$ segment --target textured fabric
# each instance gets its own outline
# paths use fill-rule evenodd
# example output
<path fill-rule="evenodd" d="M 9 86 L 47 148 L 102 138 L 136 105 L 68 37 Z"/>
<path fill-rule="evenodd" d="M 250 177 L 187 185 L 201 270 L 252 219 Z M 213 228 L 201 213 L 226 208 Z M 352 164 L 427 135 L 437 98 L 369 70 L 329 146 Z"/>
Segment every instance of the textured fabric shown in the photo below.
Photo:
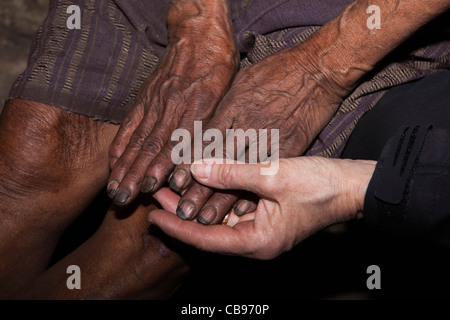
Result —
<path fill-rule="evenodd" d="M 450 89 L 450 70 L 436 73 L 421 80 L 399 86 L 390 90 L 375 107 L 361 118 L 354 130 L 343 153 L 343 157 L 353 159 L 365 159 L 378 161 L 375 171 L 367 190 L 364 203 L 364 222 L 372 228 L 397 235 L 414 236 L 450 247 Z"/>
<path fill-rule="evenodd" d="M 397 50 L 391 57 L 391 63 L 375 71 L 368 77 L 345 99 L 329 124 L 320 134 L 306 154 L 311 155 L 331 157 L 340 157 L 348 139 L 359 119 L 377 103 L 388 90 L 399 85 L 420 79 L 439 71 L 450 69 L 450 32 L 448 32 L 448 24 L 445 19 L 441 19 L 438 23 L 418 34 L 412 39 Z M 252 48 L 241 62 L 241 67 L 246 67 L 258 62 L 270 55 L 283 49 L 300 44 L 321 27 L 311 26 L 309 27 L 289 28 L 263 35 L 257 35 Z"/>
<path fill-rule="evenodd" d="M 38 101 L 100 120 L 120 123 L 133 106 L 136 95 L 142 83 L 153 71 L 162 57 L 168 41 L 167 36 L 166 17 L 169 0 L 91 0 L 85 1 L 51 0 L 49 14 L 35 38 L 26 71 L 20 76 L 11 89 L 10 98 L 23 98 Z M 278 51 L 302 43 L 322 25 L 335 18 L 351 0 L 231 0 L 233 25 L 237 44 L 242 55 L 241 68 L 247 67 Z M 342 104 L 334 118 L 315 141 L 307 154 L 336 157 L 340 155 L 347 140 L 360 117 L 374 106 L 389 88 L 424 77 L 438 70 L 450 67 L 450 44 L 448 34 L 440 27 L 423 36 L 424 41 L 415 39 L 412 46 L 406 46 L 391 58 L 392 63 L 368 77 Z M 65 26 L 69 14 L 65 11 L 69 5 L 79 5 L 82 13 L 81 30 L 70 30 Z"/>
<path fill-rule="evenodd" d="M 32 47 L 27 69 L 14 84 L 11 90 L 10 98 L 23 98 L 41 102 L 98 119 L 120 123 L 133 104 L 139 87 L 156 66 L 158 61 L 150 42 L 143 32 L 144 27 L 137 14 L 135 20 L 129 20 L 113 1 L 103 0 L 77 1 L 62 0 L 50 2 L 49 14 L 37 34 Z M 70 29 L 65 25 L 69 15 L 66 11 L 69 5 L 78 5 L 81 9 L 81 29 Z M 128 10 L 132 10 L 132 6 L 127 6 Z"/>
<path fill-rule="evenodd" d="M 247 53 L 253 48 L 256 38 L 260 35 L 270 34 L 276 31 L 292 28 L 301 28 L 296 30 L 296 34 L 303 29 L 312 26 L 320 26 L 338 16 L 343 10 L 353 0 L 250 0 L 231 0 L 233 24 L 236 36 L 236 41 L 241 53 Z M 272 39 L 284 41 L 285 35 L 280 37 Z"/>

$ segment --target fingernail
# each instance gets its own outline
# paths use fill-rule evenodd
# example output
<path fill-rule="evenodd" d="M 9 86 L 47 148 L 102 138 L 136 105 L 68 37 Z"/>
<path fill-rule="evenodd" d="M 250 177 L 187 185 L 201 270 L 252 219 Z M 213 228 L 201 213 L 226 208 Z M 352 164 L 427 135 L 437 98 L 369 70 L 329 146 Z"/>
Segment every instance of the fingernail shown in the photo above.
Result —
<path fill-rule="evenodd" d="M 241 216 L 247 213 L 247 212 L 250 208 L 250 203 L 246 200 L 240 200 L 236 205 L 234 209 L 234 211 L 237 215 Z"/>
<path fill-rule="evenodd" d="M 212 223 L 216 218 L 217 216 L 217 212 L 215 208 L 211 206 L 208 206 L 203 209 L 200 214 L 198 218 L 197 216 L 197 221 L 204 225 L 208 225 Z"/>
<path fill-rule="evenodd" d="M 195 211 L 195 205 L 189 200 L 183 200 L 178 206 L 176 210 L 176 212 L 177 216 L 184 220 L 191 220 Z"/>
<path fill-rule="evenodd" d="M 155 186 L 157 182 L 157 180 L 153 177 L 146 177 L 141 187 L 141 192 L 144 193 L 148 193 L 152 191 Z"/>
<path fill-rule="evenodd" d="M 171 189 L 177 192 L 178 192 L 185 188 L 187 185 L 190 179 L 190 174 L 183 169 L 178 169 L 174 171 L 169 179 L 169 185 Z"/>
<path fill-rule="evenodd" d="M 119 182 L 115 180 L 113 180 L 109 182 L 107 186 L 107 193 L 111 196 L 115 196 L 115 195 L 117 192 L 119 186 Z"/>
<path fill-rule="evenodd" d="M 129 196 L 130 196 L 128 192 L 118 192 L 114 197 L 114 201 L 118 203 L 124 203 L 128 200 Z"/>
<path fill-rule="evenodd" d="M 202 180 L 208 180 L 210 176 L 211 172 L 211 170 L 212 162 L 207 161 L 203 161 L 202 163 L 202 160 L 194 162 L 191 166 L 191 171 L 195 176 L 197 179 Z"/>

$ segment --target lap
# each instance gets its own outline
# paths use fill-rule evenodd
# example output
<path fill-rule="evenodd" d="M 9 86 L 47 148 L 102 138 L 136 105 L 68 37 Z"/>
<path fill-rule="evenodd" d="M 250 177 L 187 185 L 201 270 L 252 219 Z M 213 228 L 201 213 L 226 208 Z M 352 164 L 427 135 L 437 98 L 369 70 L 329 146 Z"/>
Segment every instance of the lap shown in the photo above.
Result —
<path fill-rule="evenodd" d="M 158 8 L 148 1 L 134 1 L 90 0 L 77 3 L 81 10 L 81 29 L 69 29 L 66 24 L 69 15 L 65 10 L 74 3 L 68 0 L 51 0 L 47 17 L 40 28 L 33 42 L 27 68 L 11 87 L 10 98 L 22 98 L 40 102 L 99 120 L 120 123 L 125 115 L 132 108 L 140 86 L 154 69 L 158 61 L 157 51 L 158 45 L 147 34 L 147 30 L 153 34 L 164 26 L 164 19 L 154 20 L 155 26 L 150 25 L 151 19 L 144 18 L 141 12 L 147 12 L 150 16 L 155 15 Z"/>
<path fill-rule="evenodd" d="M 432 124 L 435 128 L 450 129 L 450 91 L 448 90 L 450 83 L 450 71 L 441 71 L 423 79 L 391 89 L 375 106 L 374 108 L 362 117 L 355 128 L 347 144 L 343 153 L 343 158 L 378 160 L 382 150 L 388 140 L 396 134 L 398 130 L 402 130 L 405 126 L 421 124 Z"/>

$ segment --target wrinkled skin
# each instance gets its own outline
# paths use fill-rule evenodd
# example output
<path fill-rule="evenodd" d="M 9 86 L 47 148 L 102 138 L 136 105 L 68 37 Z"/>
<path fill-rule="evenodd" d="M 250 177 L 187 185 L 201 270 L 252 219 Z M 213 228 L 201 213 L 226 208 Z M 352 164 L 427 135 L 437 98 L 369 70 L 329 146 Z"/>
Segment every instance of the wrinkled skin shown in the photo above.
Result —
<path fill-rule="evenodd" d="M 147 218 L 148 212 L 156 208 L 154 200 L 136 203 L 122 210 L 112 207 L 100 228 L 88 241 L 49 269 L 49 263 L 62 234 L 87 207 L 99 192 L 103 191 L 109 174 L 108 161 L 108 148 L 117 130 L 117 126 L 75 114 L 44 104 L 26 100 L 17 99 L 7 102 L 0 118 L 0 219 L 0 299 L 59 299 L 164 298 L 170 296 L 179 285 L 190 268 L 177 249 L 151 229 Z M 69 290 L 66 285 L 67 275 L 66 270 L 69 265 L 77 265 L 81 268 L 82 290 Z M 174 210 L 179 199 L 166 198 L 167 210 Z"/>
<path fill-rule="evenodd" d="M 231 23 L 227 17 L 226 7 L 213 8 L 212 13 L 193 12 L 190 18 L 190 11 L 178 12 L 177 5 L 173 4 L 169 12 L 169 43 L 164 57 L 155 71 L 141 88 L 136 105 L 123 122 L 110 148 L 110 165 L 112 169 L 108 184 L 108 192 L 117 205 L 127 205 L 141 192 L 154 192 L 163 186 L 175 166 L 171 158 L 171 152 L 177 142 L 171 141 L 172 132 L 177 128 L 186 129 L 193 135 L 194 121 L 206 121 L 210 118 L 219 102 L 228 90 L 237 68 L 238 57 L 231 28 Z M 220 11 L 221 18 L 215 19 L 215 11 Z"/>
<path fill-rule="evenodd" d="M 197 162 L 192 165 L 192 172 L 197 181 L 207 186 L 222 189 L 243 189 L 257 194 L 260 198 L 255 211 L 241 216 L 231 213 L 226 225 L 205 226 L 191 221 L 185 221 L 176 217 L 172 211 L 155 210 L 150 213 L 150 220 L 171 236 L 203 250 L 261 259 L 272 259 L 289 250 L 295 245 L 312 234 L 330 225 L 361 217 L 366 190 L 375 168 L 376 162 L 372 161 L 329 159 L 317 157 L 301 157 L 280 160 L 278 173 L 271 175 L 260 175 L 263 164 L 217 164 L 212 160 L 205 163 Z M 164 198 L 160 197 L 159 201 L 164 204 Z"/>
<path fill-rule="evenodd" d="M 302 154 L 315 137 L 328 123 L 348 90 L 343 90 L 333 77 L 323 77 L 323 66 L 315 60 L 316 48 L 314 39 L 299 48 L 285 50 L 239 72 L 230 89 L 237 63 L 237 54 L 226 7 L 207 12 L 212 2 L 198 4 L 195 14 L 188 10 L 192 1 L 187 3 L 184 9 L 188 18 L 184 19 L 176 9 L 170 10 L 168 20 L 170 41 L 164 58 L 141 90 L 136 107 L 128 114 L 110 148 L 110 163 L 112 170 L 108 184 L 108 192 L 117 205 L 127 205 L 141 192 L 155 192 L 164 185 L 168 178 L 171 188 L 183 195 L 177 210 L 180 217 L 187 219 L 197 218 L 201 223 L 208 224 L 219 222 L 229 209 L 235 206 L 235 212 L 245 213 L 255 207 L 254 197 L 238 192 L 217 192 L 193 182 L 186 165 L 181 165 L 171 174 L 175 166 L 170 154 L 178 141 L 169 141 L 174 129 L 184 128 L 193 136 L 194 121 L 202 120 L 205 132 L 210 128 L 220 130 L 224 136 L 227 129 L 256 129 L 276 129 L 280 130 L 279 157 L 297 156 Z M 234 206 L 240 195 L 246 200 Z M 219 19 L 208 19 L 216 13 Z"/>
<path fill-rule="evenodd" d="M 277 148 L 280 158 L 297 156 L 302 154 L 314 138 L 327 124 L 340 104 L 342 97 L 334 91 L 332 84 L 325 79 L 317 76 L 317 71 L 308 66 L 309 56 L 305 51 L 297 51 L 289 49 L 269 57 L 259 63 L 241 70 L 237 75 L 230 90 L 219 105 L 214 115 L 207 124 L 205 130 L 210 128 L 219 129 L 225 138 L 227 129 L 241 129 L 245 132 L 249 129 L 254 129 L 258 133 L 262 129 L 267 129 L 269 140 L 271 129 L 279 129 L 279 139 Z M 171 181 L 171 185 L 176 185 L 178 189 L 189 187 L 182 197 L 178 213 L 183 219 L 192 219 L 199 215 L 196 219 L 205 224 L 213 224 L 219 222 L 236 202 L 239 194 L 227 192 L 217 192 L 213 194 L 213 190 L 205 187 L 188 179 L 182 179 L 183 186 L 175 181 Z M 173 177 L 179 177 L 178 171 L 189 172 L 189 164 L 176 167 Z M 247 204 L 246 211 L 250 211 L 254 206 L 253 202 L 246 200 Z M 266 143 L 269 150 L 271 141 Z"/>
<path fill-rule="evenodd" d="M 450 8 L 447 0 L 434 0 L 425 7 L 421 1 L 380 1 L 378 5 L 383 13 L 383 26 L 380 30 L 367 28 L 367 9 L 372 3 L 368 0 L 358 0 L 349 4 L 341 14 L 323 26 L 303 43 L 293 48 L 283 51 L 239 72 L 229 91 L 220 103 L 209 121 L 203 126 L 205 130 L 214 128 L 220 130 L 225 137 L 225 129 L 280 129 L 279 157 L 299 156 L 329 122 L 342 101 L 377 64 L 422 26 Z M 144 191 L 155 191 L 169 175 L 174 163 L 169 160 L 169 150 L 173 144 L 160 153 L 155 159 L 154 155 L 166 141 L 169 134 L 151 133 L 152 125 L 144 124 L 145 130 L 137 129 L 135 138 L 130 139 L 129 149 L 122 154 L 132 130 L 137 127 L 141 117 L 130 115 L 137 122 L 129 128 L 127 135 L 120 134 L 112 148 L 111 161 L 121 157 L 110 178 L 110 191 L 116 195 L 118 202 L 127 203 L 136 195 L 141 184 Z M 204 224 L 217 223 L 234 205 L 234 212 L 241 214 L 254 209 L 256 203 L 248 200 L 236 203 L 241 193 L 224 191 L 218 192 L 192 181 L 187 165 L 179 165 L 169 180 L 171 188 L 183 194 L 176 213 L 183 219 L 195 219 Z M 156 151 L 147 153 L 145 139 L 150 141 L 150 146 Z M 135 156 L 141 152 L 147 155 L 145 160 Z M 159 172 L 156 184 L 149 177 L 155 176 Z M 187 128 L 192 134 L 192 118 Z M 208 113 L 202 120 L 207 120 L 212 113 Z M 207 7 L 205 1 L 198 8 Z M 160 142 L 157 146 L 153 143 L 155 139 Z M 204 86 L 204 90 L 209 91 L 210 87 Z M 181 127 L 172 123 L 172 128 Z M 179 113 L 170 108 L 178 117 Z M 190 31 L 196 35 L 194 27 Z M 196 24 L 201 31 L 201 24 Z"/>

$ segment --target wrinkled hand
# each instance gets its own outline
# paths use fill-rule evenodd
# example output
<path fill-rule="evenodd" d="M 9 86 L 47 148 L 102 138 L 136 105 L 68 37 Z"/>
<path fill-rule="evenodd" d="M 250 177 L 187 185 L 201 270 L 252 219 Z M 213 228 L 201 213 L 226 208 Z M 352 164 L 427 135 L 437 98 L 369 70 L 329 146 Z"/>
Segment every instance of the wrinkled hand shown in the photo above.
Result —
<path fill-rule="evenodd" d="M 258 149 L 267 145 L 269 158 L 300 156 L 313 140 L 328 123 L 337 109 L 343 98 L 339 86 L 329 79 L 323 76 L 316 63 L 312 62 L 312 54 L 303 48 L 292 48 L 271 56 L 254 65 L 239 71 L 230 89 L 219 105 L 214 115 L 204 128 L 204 132 L 210 129 L 219 130 L 225 138 L 230 136 L 228 129 L 241 129 L 245 132 L 250 129 L 254 129 L 258 138 L 262 128 L 267 130 L 268 141 L 257 141 Z M 187 188 L 181 199 L 177 212 L 182 219 L 195 219 L 204 224 L 214 224 L 221 220 L 234 205 L 236 213 L 243 214 L 255 208 L 251 201 L 243 199 L 236 204 L 239 194 L 234 192 L 217 192 L 213 194 L 213 190 L 191 181 L 188 164 L 177 166 L 169 184 L 178 190 Z M 247 138 L 246 145 L 247 163 L 252 152 Z M 277 129 L 279 134 L 278 142 L 271 134 L 271 129 Z M 224 156 L 231 151 L 224 142 L 226 150 L 222 151 Z M 235 154 L 232 159 L 241 161 Z M 257 157 L 259 161 L 268 160 Z"/>
<path fill-rule="evenodd" d="M 377 162 L 370 161 L 331 159 L 316 157 L 300 157 L 280 160 L 278 173 L 274 175 L 260 175 L 263 164 L 214 164 L 214 161 L 206 161 L 202 164 L 195 162 L 192 166 L 192 173 L 198 182 L 211 187 L 223 189 L 244 189 L 256 194 L 261 198 L 255 211 L 241 216 L 231 213 L 226 226 L 222 225 L 206 226 L 190 221 L 180 219 L 172 213 L 162 210 L 155 210 L 150 213 L 150 220 L 169 235 L 203 250 L 262 259 L 271 259 L 290 249 L 295 245 L 313 233 L 333 224 L 350 220 L 361 216 L 365 193 Z M 165 199 L 158 199 L 162 204 Z"/>
<path fill-rule="evenodd" d="M 183 128 L 193 133 L 194 121 L 204 121 L 210 118 L 218 103 L 229 88 L 236 69 L 237 61 L 233 38 L 224 31 L 222 35 L 216 26 L 204 22 L 196 29 L 201 35 L 192 33 L 181 36 L 174 34 L 165 55 L 155 71 L 147 80 L 141 89 L 135 106 L 124 120 L 110 148 L 110 165 L 112 170 L 108 184 L 108 193 L 114 200 L 116 204 L 122 205 L 130 203 L 140 192 L 154 192 L 164 184 L 175 166 L 171 158 L 171 152 L 176 143 L 171 141 L 172 132 L 178 128 Z"/>

